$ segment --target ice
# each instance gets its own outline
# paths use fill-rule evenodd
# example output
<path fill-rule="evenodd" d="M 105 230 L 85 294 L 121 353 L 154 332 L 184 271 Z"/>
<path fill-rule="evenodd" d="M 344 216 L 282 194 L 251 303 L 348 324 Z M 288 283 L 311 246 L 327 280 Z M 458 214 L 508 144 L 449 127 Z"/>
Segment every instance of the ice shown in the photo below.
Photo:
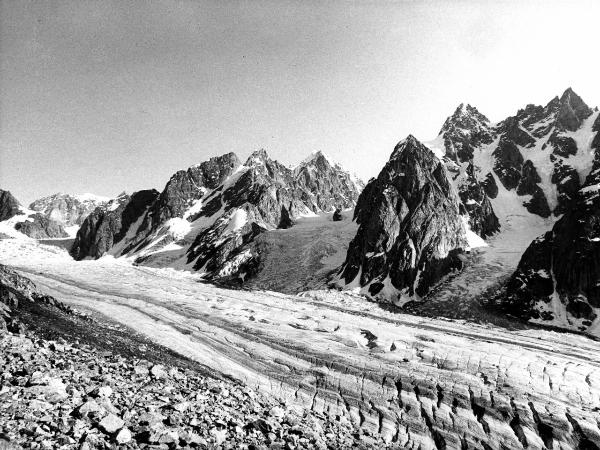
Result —
<path fill-rule="evenodd" d="M 427 413 L 433 427 L 443 434 L 448 448 L 460 448 L 461 440 L 489 442 L 492 448 L 522 448 L 509 423 L 517 410 L 521 426 L 532 448 L 540 448 L 539 421 L 552 427 L 554 448 L 572 448 L 576 438 L 566 414 L 592 437 L 599 436 L 596 408 L 600 405 L 600 344 L 583 336 L 521 327 L 510 327 L 419 317 L 391 312 L 348 292 L 314 291 L 297 296 L 264 291 L 230 291 L 199 282 L 199 275 L 175 270 L 131 266 L 126 260 L 107 257 L 94 261 L 73 261 L 63 249 L 24 240 L 6 239 L 0 241 L 0 263 L 10 263 L 35 281 L 41 290 L 95 316 L 99 315 L 128 327 L 173 350 L 287 402 L 298 403 L 322 413 L 347 417 L 358 427 L 416 448 L 436 448 L 422 416 Z M 485 431 L 474 411 L 484 410 Z"/>

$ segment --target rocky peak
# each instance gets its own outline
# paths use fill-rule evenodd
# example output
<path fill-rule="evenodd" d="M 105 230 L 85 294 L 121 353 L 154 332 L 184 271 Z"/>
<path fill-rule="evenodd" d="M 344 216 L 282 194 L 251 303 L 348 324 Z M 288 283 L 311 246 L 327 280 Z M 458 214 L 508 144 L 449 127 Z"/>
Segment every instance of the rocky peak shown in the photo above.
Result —
<path fill-rule="evenodd" d="M 478 111 L 477 108 L 467 104 L 461 103 L 450 117 L 447 118 L 442 127 L 439 134 L 458 129 L 463 130 L 463 132 L 475 132 L 479 130 L 487 128 L 489 125 L 489 119 Z"/>
<path fill-rule="evenodd" d="M 263 148 L 253 151 L 244 164 L 244 166 L 252 167 L 258 165 L 263 165 L 271 160 L 267 152 L 264 148 Z"/>
<path fill-rule="evenodd" d="M 448 177 L 443 163 L 425 146 L 413 136 L 409 136 L 395 147 L 390 159 L 377 178 L 369 182 L 360 196 L 355 211 L 355 219 L 359 225 L 359 229 L 349 248 L 346 260 L 339 272 L 341 285 L 360 286 L 366 294 L 383 301 L 390 301 L 401 305 L 415 296 L 422 296 L 449 271 L 462 266 L 457 256 L 467 245 L 465 228 L 460 213 L 460 200 Z"/>
<path fill-rule="evenodd" d="M 443 138 L 446 156 L 456 162 L 469 162 L 473 157 L 473 149 L 483 143 L 489 143 L 494 139 L 490 127 L 489 120 L 474 107 L 470 105 L 461 104 L 450 117 L 446 119 L 439 133 Z"/>
<path fill-rule="evenodd" d="M 569 87 L 562 95 L 559 102 L 559 107 L 556 122 L 558 128 L 569 131 L 576 131 L 581 125 L 584 120 L 591 115 L 593 111 L 589 108 L 581 98 Z"/>
<path fill-rule="evenodd" d="M 21 212 L 21 207 L 17 199 L 8 191 L 4 190 L 0 190 L 0 221 L 4 221 L 13 217 Z"/>

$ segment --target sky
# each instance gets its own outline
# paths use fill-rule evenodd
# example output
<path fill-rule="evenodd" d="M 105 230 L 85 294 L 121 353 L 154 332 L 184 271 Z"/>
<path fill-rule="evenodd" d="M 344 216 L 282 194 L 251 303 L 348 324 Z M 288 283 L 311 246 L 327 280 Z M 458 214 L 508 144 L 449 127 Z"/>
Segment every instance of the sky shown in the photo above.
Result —
<path fill-rule="evenodd" d="M 348 0 L 166 1 L 0 1 L 0 189 L 8 189 L 24 204 L 54 192 L 87 193 L 109 196 L 151 187 L 161 190 L 174 172 L 231 150 L 244 159 L 254 150 L 265 147 L 271 156 L 285 164 L 294 164 L 319 149 L 365 180 L 378 174 L 397 142 L 411 134 L 422 140 L 434 139 L 444 121 L 462 101 L 474 105 L 493 122 L 504 119 L 529 103 L 544 104 L 570 86 L 592 107 L 600 105 L 597 19 L 600 15 L 599 1 L 352 1 Z"/>

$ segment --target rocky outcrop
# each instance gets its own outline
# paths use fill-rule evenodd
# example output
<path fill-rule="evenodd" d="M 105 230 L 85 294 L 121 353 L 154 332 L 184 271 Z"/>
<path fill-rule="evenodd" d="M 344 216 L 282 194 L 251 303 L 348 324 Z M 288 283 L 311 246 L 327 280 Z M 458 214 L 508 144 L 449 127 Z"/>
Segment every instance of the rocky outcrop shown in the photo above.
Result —
<path fill-rule="evenodd" d="M 526 195 L 530 195 L 532 196 L 531 200 L 524 202 L 524 205 L 530 213 L 536 214 L 542 217 L 549 217 L 551 213 L 545 194 L 538 184 L 542 181 L 534 165 L 531 160 L 526 160 L 522 167 L 520 179 L 519 183 L 516 189 L 517 194 L 521 196 Z"/>
<path fill-rule="evenodd" d="M 87 216 L 97 207 L 107 202 L 109 199 L 92 195 L 93 194 L 73 195 L 58 193 L 53 195 L 36 200 L 29 205 L 29 209 L 35 211 L 60 224 L 65 227 L 81 225 Z"/>
<path fill-rule="evenodd" d="M 339 273 L 340 283 L 346 286 L 359 286 L 369 296 L 401 305 L 407 301 L 426 294 L 431 287 L 450 271 L 461 267 L 460 252 L 467 246 L 466 233 L 460 214 L 460 200 L 449 179 L 443 163 L 426 147 L 410 135 L 397 145 L 389 160 L 376 179 L 370 181 L 359 198 L 354 217 L 359 225 L 359 229 L 348 250 L 346 260 Z"/>
<path fill-rule="evenodd" d="M 5 330 L 18 333 L 23 331 L 24 327 L 19 318 L 19 310 L 23 305 L 23 303 L 40 303 L 54 307 L 68 313 L 72 312 L 71 308 L 58 301 L 54 298 L 39 291 L 33 282 L 6 265 L 0 264 L 0 335 Z"/>
<path fill-rule="evenodd" d="M 494 177 L 491 173 L 487 173 L 483 180 L 482 179 L 481 184 L 488 198 L 495 199 L 498 194 L 498 187 Z"/>
<path fill-rule="evenodd" d="M 508 311 L 523 318 L 547 322 L 557 326 L 585 331 L 599 321 L 600 303 L 600 154 L 597 154 L 592 171 L 588 176 L 584 185 L 576 194 L 574 204 L 555 225 L 552 230 L 534 241 L 523 255 L 516 271 L 513 275 L 508 286 L 505 304 Z"/>
<path fill-rule="evenodd" d="M 158 192 L 154 190 L 143 190 L 130 195 L 122 194 L 105 205 L 95 209 L 85 220 L 77 233 L 75 241 L 70 252 L 73 257 L 78 260 L 90 257 L 98 258 L 109 252 L 113 246 L 124 241 L 132 225 L 146 212 L 148 208 L 158 197 Z"/>
<path fill-rule="evenodd" d="M 30 215 L 24 220 L 15 224 L 14 228 L 18 231 L 26 235 L 31 238 L 38 239 L 64 238 L 69 237 L 69 235 L 61 224 L 49 218 L 42 214 L 37 213 Z"/>
<path fill-rule="evenodd" d="M 494 162 L 494 171 L 504 186 L 508 190 L 515 189 L 519 184 L 521 176 L 521 170 L 524 162 L 523 157 L 516 144 L 509 139 L 501 138 L 498 147 L 494 150 L 492 154 L 495 159 Z"/>
<path fill-rule="evenodd" d="M 20 213 L 20 205 L 16 198 L 8 191 L 0 190 L 0 222 L 11 218 Z"/>
<path fill-rule="evenodd" d="M 458 185 L 458 191 L 463 207 L 469 218 L 469 224 L 472 231 L 484 238 L 491 236 L 500 230 L 500 224 L 498 219 L 493 210 L 492 205 L 484 188 L 482 183 L 478 182 L 475 173 L 474 165 L 471 161 L 466 168 L 466 178 Z"/>

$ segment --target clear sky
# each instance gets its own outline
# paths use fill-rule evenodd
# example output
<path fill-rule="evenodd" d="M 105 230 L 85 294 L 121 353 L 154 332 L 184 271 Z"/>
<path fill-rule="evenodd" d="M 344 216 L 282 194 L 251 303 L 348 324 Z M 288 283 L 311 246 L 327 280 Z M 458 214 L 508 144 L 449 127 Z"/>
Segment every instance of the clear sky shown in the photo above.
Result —
<path fill-rule="evenodd" d="M 600 105 L 599 1 L 351 1 L 347 0 L 167 1 L 0 1 L 0 188 L 11 190 L 23 204 L 58 191 L 76 193 L 90 192 L 110 196 L 149 187 L 162 188 L 173 172 L 230 150 L 244 158 L 255 149 L 265 147 L 271 156 L 287 164 L 297 163 L 313 150 L 322 150 L 364 179 L 376 175 L 398 142 L 410 133 L 425 141 L 434 138 L 446 117 L 462 102 L 470 102 L 495 122 L 529 103 L 544 104 L 570 86 L 591 106 Z"/>

